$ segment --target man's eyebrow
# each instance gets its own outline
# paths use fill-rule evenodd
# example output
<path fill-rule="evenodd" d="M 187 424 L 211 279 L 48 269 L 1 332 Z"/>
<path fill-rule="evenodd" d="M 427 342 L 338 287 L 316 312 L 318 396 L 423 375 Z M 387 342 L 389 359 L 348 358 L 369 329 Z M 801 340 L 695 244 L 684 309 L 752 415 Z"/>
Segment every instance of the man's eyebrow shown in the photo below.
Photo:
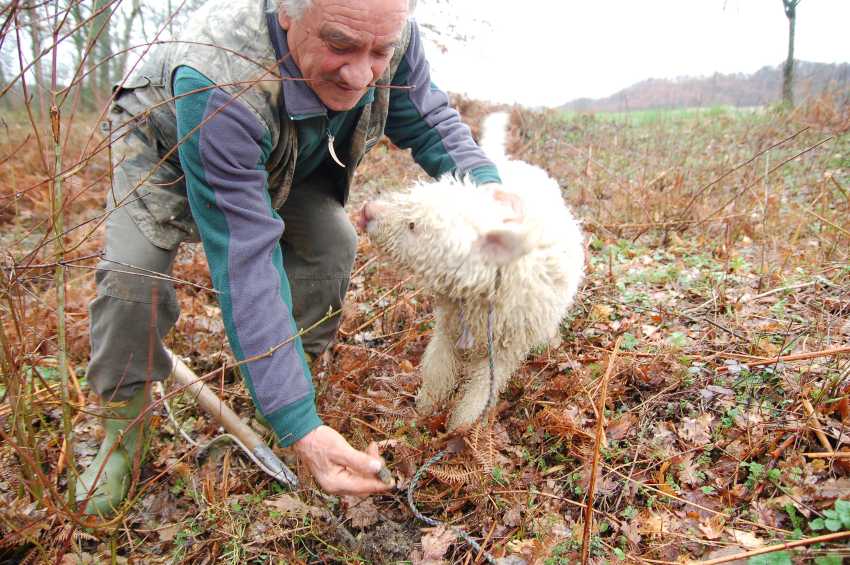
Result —
<path fill-rule="evenodd" d="M 337 45 L 346 46 L 357 46 L 361 44 L 361 41 L 357 38 L 346 33 L 338 28 L 330 27 L 326 25 L 321 28 L 319 32 L 319 37 L 325 41 L 333 43 Z"/>
<path fill-rule="evenodd" d="M 326 25 L 319 30 L 319 37 L 325 41 L 341 47 L 358 47 L 362 44 L 361 40 L 337 28 Z M 401 43 L 400 39 L 394 39 L 378 46 L 379 49 L 391 50 L 397 48 Z"/>

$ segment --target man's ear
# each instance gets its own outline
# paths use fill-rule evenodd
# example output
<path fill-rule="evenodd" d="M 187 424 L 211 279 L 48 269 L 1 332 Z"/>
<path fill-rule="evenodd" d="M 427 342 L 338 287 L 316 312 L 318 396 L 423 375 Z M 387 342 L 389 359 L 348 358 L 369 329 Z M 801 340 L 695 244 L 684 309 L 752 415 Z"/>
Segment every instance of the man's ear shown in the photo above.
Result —
<path fill-rule="evenodd" d="M 491 230 L 481 235 L 477 242 L 477 246 L 485 261 L 493 263 L 500 266 L 509 264 L 530 251 L 530 247 L 525 229 L 516 224 L 508 223 Z"/>
<path fill-rule="evenodd" d="M 278 13 L 278 21 L 282 29 L 289 31 L 292 21 L 292 20 L 283 8 L 279 8 Z"/>

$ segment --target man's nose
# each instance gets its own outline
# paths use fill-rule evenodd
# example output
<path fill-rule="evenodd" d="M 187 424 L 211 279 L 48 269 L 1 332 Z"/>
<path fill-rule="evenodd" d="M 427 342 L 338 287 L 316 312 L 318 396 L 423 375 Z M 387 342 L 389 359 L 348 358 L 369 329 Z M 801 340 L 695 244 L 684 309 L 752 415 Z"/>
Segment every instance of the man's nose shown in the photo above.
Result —
<path fill-rule="evenodd" d="M 340 73 L 342 79 L 348 87 L 360 90 L 366 89 L 372 80 L 372 75 L 371 66 L 367 57 L 360 57 L 349 62 L 341 68 Z"/>

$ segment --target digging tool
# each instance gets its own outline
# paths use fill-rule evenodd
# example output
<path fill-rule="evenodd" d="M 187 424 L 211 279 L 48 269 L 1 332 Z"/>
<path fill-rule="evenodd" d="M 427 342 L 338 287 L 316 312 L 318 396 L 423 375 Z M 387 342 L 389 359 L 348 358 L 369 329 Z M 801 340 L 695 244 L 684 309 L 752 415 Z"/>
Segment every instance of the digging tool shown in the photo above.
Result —
<path fill-rule="evenodd" d="M 168 351 L 173 367 L 172 373 L 179 384 L 185 388 L 186 394 L 194 398 L 200 406 L 228 432 L 214 439 L 225 438 L 233 440 L 260 469 L 284 485 L 293 488 L 298 488 L 298 479 L 292 472 L 271 450 L 260 437 L 247 425 L 241 421 L 236 413 L 224 402 L 178 357 L 173 352 Z"/>

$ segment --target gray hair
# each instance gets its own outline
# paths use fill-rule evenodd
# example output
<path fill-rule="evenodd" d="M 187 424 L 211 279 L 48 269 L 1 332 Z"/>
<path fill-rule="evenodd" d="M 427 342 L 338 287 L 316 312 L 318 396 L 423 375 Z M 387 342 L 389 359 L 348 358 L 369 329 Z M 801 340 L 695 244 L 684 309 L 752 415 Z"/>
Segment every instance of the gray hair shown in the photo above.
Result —
<path fill-rule="evenodd" d="M 299 20 L 310 6 L 312 5 L 313 0 L 279 0 L 279 6 L 288 16 L 294 20 Z M 409 10 L 409 15 L 412 15 L 415 9 L 418 0 L 408 0 Z"/>

